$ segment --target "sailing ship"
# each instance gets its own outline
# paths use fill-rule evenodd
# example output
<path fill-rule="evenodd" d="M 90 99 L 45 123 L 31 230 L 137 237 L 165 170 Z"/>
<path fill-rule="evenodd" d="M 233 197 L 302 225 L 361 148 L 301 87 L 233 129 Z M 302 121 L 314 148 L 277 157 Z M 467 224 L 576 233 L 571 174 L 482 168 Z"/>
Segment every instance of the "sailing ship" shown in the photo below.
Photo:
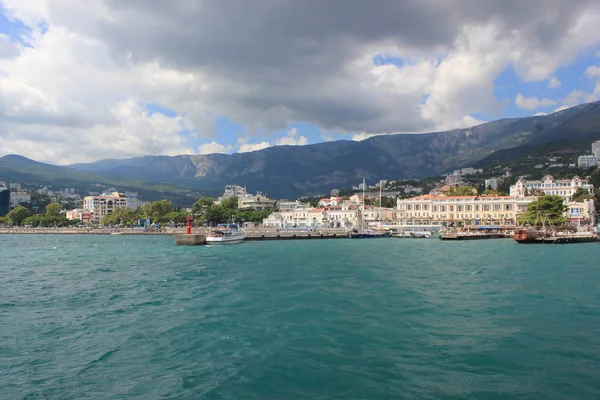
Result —
<path fill-rule="evenodd" d="M 534 226 L 526 228 L 522 227 L 514 231 L 513 239 L 518 243 L 524 244 L 547 243 L 563 244 L 570 243 L 575 243 L 596 242 L 600 241 L 597 233 L 593 232 L 575 232 L 568 230 L 559 231 L 552 223 L 547 214 L 542 214 L 538 212 Z"/>
<path fill-rule="evenodd" d="M 391 231 L 378 231 L 364 228 L 364 220 L 363 216 L 365 208 L 365 189 L 366 187 L 365 180 L 363 177 L 363 194 L 361 210 L 361 227 L 352 229 L 348 234 L 348 238 L 359 239 L 370 239 L 383 238 L 390 237 Z M 379 211 L 379 224 L 381 224 L 381 214 L 382 192 L 382 186 L 380 181 Z"/>

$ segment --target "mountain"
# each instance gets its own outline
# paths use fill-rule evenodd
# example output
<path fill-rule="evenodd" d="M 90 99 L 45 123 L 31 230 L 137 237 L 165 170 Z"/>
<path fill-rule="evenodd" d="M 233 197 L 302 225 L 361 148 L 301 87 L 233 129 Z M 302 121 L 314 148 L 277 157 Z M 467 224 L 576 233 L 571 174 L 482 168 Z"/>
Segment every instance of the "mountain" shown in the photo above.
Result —
<path fill-rule="evenodd" d="M 226 155 L 222 154 L 167 156 L 149 156 L 72 165 L 67 168 L 69 174 L 76 172 L 113 179 L 168 183 L 172 185 L 221 191 L 226 184 L 246 185 L 249 191 L 262 191 L 271 197 L 288 198 L 328 192 L 333 188 L 346 188 L 361 181 L 363 176 L 371 183 L 381 179 L 419 178 L 441 174 L 458 167 L 497 162 L 503 158 L 541 146 L 549 151 L 567 147 L 578 150 L 589 149 L 591 141 L 600 140 L 600 101 L 577 106 L 546 116 L 504 119 L 469 128 L 423 134 L 379 135 L 359 142 L 349 141 L 328 142 L 304 146 L 278 146 L 248 153 Z"/>
<path fill-rule="evenodd" d="M 76 188 L 83 191 L 101 191 L 96 185 L 117 187 L 121 190 L 136 190 L 144 200 L 154 200 L 168 197 L 178 201 L 182 204 L 193 203 L 193 199 L 188 196 L 192 189 L 171 184 L 158 182 L 154 182 L 81 171 L 68 167 L 56 166 L 35 161 L 19 155 L 8 155 L 0 158 L 0 180 L 28 184 L 50 186 L 56 188 Z M 216 194 L 207 190 L 205 194 Z"/>

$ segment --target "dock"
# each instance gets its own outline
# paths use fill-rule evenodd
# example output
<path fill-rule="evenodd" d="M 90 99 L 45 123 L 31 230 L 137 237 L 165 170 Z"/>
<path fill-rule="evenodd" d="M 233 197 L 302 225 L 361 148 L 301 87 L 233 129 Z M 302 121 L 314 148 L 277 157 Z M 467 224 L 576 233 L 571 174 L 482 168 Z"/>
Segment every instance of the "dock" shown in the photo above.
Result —
<path fill-rule="evenodd" d="M 447 233 L 440 235 L 440 240 L 474 240 L 497 239 L 501 239 L 512 238 L 512 235 L 509 235 L 502 233 Z"/>

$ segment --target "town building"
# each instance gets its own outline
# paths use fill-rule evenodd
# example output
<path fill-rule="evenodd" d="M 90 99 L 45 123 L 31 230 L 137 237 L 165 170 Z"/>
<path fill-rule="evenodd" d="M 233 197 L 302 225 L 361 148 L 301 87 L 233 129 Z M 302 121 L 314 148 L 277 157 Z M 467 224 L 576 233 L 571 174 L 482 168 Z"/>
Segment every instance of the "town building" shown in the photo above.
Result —
<path fill-rule="evenodd" d="M 577 189 L 587 190 L 588 194 L 594 194 L 594 187 L 586 180 L 576 176 L 571 179 L 556 180 L 550 175 L 546 175 L 540 180 L 527 180 L 520 178 L 515 184 L 510 186 L 510 195 L 516 197 L 525 197 L 525 196 L 544 192 L 543 193 L 547 195 L 555 195 L 563 197 L 565 201 L 570 201 L 572 196 Z"/>
<path fill-rule="evenodd" d="M 462 168 L 460 171 L 461 176 L 472 175 L 479 173 L 483 173 L 483 169 L 477 169 L 470 167 L 465 167 L 467 168 Z"/>
<path fill-rule="evenodd" d="M 67 210 L 66 213 L 66 218 L 69 220 L 73 220 L 77 219 L 81 221 L 82 223 L 87 224 L 93 222 L 93 213 L 85 209 L 75 209 L 73 210 Z"/>
<path fill-rule="evenodd" d="M 573 202 L 567 203 L 566 213 L 570 223 L 575 226 L 580 226 L 584 225 L 593 226 L 595 225 L 595 205 L 593 199 L 586 199 L 579 202 Z"/>
<path fill-rule="evenodd" d="M 599 158 L 598 158 L 592 154 L 593 155 L 583 155 L 578 157 L 577 162 L 577 166 L 581 168 L 586 168 L 593 167 L 597 166 Z"/>
<path fill-rule="evenodd" d="M 596 141 L 592 143 L 591 147 L 592 151 L 592 155 L 598 159 L 600 159 L 600 141 Z"/>
<path fill-rule="evenodd" d="M 525 212 L 528 204 L 536 199 L 535 197 L 495 196 L 448 196 L 428 194 L 412 198 L 397 200 L 397 214 L 398 224 L 407 226 L 416 225 L 429 225 L 446 226 L 454 224 L 471 225 L 507 225 L 512 226 L 516 224 L 518 216 Z"/>
<path fill-rule="evenodd" d="M 97 196 L 85 196 L 83 204 L 83 208 L 93 213 L 92 218 L 92 223 L 100 223 L 106 215 L 111 215 L 116 209 L 123 208 L 128 208 L 127 198 L 124 194 L 116 192 L 108 193 Z"/>
<path fill-rule="evenodd" d="M 27 192 L 21 191 L 11 191 L 10 198 L 10 204 L 11 208 L 17 207 L 21 204 L 31 202 L 31 194 Z"/>
<path fill-rule="evenodd" d="M 486 189 L 497 190 L 498 190 L 499 184 L 500 186 L 502 180 L 499 178 L 488 178 L 490 179 L 485 179 L 485 180 L 484 184 Z"/>
<path fill-rule="evenodd" d="M 248 196 L 248 194 L 246 188 L 241 186 L 235 185 L 226 185 L 225 188 L 223 195 L 218 198 L 219 202 L 223 200 L 228 198 L 233 197 L 243 198 Z"/>
<path fill-rule="evenodd" d="M 445 179 L 445 183 L 448 185 L 453 186 L 460 186 L 463 182 L 462 176 L 460 170 L 456 170 L 451 174 L 446 175 Z"/>
<path fill-rule="evenodd" d="M 5 216 L 9 213 L 10 209 L 10 192 L 8 188 L 6 187 L 0 187 L 0 216 Z"/>
<path fill-rule="evenodd" d="M 328 207 L 334 206 L 341 205 L 342 202 L 341 197 L 337 196 L 332 196 L 329 198 L 324 198 L 320 200 L 318 204 L 319 206 Z"/>
<path fill-rule="evenodd" d="M 262 210 L 271 209 L 275 209 L 276 201 L 271 199 L 260 193 L 255 194 L 257 195 L 247 195 L 244 197 L 238 198 L 238 207 L 241 209 L 247 209 L 251 208 L 258 211 Z"/>

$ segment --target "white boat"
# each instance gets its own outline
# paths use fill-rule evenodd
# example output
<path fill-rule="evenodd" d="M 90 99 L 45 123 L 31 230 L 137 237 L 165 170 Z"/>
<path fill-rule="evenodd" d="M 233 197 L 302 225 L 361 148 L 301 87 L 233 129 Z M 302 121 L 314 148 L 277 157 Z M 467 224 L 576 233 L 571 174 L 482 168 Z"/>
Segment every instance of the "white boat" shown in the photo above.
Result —
<path fill-rule="evenodd" d="M 246 238 L 246 233 L 240 228 L 238 224 L 232 223 L 227 223 L 223 224 L 219 224 L 217 228 L 213 229 L 210 233 L 206 238 L 206 244 L 231 244 L 238 243 L 242 241 Z"/>
<path fill-rule="evenodd" d="M 427 231 L 415 231 L 411 233 L 411 237 L 416 238 L 430 238 L 431 236 L 431 232 Z"/>

